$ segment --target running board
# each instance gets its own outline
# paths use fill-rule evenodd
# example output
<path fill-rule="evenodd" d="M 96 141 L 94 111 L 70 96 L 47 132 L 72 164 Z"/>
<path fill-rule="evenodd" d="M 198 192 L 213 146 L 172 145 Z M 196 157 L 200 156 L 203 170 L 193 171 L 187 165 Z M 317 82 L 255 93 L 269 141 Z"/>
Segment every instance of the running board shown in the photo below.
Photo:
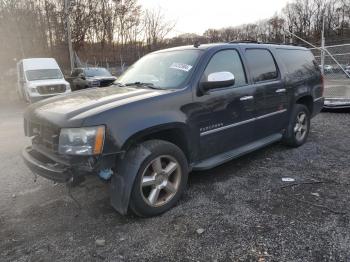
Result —
<path fill-rule="evenodd" d="M 213 168 L 231 160 L 254 151 L 281 140 L 282 138 L 282 134 L 278 133 L 273 135 L 272 135 L 265 138 L 238 148 L 231 151 L 227 152 L 221 154 L 202 161 L 194 164 L 192 167 L 192 170 L 205 170 Z"/>

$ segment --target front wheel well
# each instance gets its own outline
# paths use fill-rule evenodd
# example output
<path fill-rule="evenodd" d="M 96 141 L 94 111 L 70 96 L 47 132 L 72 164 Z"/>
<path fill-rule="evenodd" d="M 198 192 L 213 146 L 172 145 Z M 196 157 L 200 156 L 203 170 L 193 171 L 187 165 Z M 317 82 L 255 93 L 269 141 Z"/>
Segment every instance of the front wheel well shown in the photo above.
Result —
<path fill-rule="evenodd" d="M 145 135 L 130 139 L 130 141 L 125 144 L 124 149 L 127 150 L 132 146 L 138 144 L 142 143 L 149 140 L 163 140 L 171 143 L 174 144 L 182 150 L 186 157 L 189 162 L 190 162 L 190 155 L 188 142 L 187 137 L 185 133 L 185 131 L 180 128 L 170 128 L 172 129 L 167 129 L 153 132 Z"/>
<path fill-rule="evenodd" d="M 305 105 L 308 109 L 311 115 L 312 115 L 313 111 L 313 99 L 311 95 L 306 95 L 308 96 L 299 97 L 301 98 L 297 99 L 296 104 L 300 104 Z"/>

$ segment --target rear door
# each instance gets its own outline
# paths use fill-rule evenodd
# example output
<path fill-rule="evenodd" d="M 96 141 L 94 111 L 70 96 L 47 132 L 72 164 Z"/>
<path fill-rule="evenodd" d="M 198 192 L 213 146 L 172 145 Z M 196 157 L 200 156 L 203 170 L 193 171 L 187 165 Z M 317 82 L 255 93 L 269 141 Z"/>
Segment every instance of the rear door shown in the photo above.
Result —
<path fill-rule="evenodd" d="M 245 54 L 250 74 L 251 80 L 256 89 L 256 94 L 255 98 L 256 106 L 256 119 L 255 123 L 256 127 L 256 137 L 257 139 L 266 137 L 275 133 L 279 132 L 287 126 L 288 120 L 287 114 L 288 98 L 287 91 L 279 69 L 275 59 L 270 51 L 271 50 L 260 48 L 248 48 L 245 50 Z"/>

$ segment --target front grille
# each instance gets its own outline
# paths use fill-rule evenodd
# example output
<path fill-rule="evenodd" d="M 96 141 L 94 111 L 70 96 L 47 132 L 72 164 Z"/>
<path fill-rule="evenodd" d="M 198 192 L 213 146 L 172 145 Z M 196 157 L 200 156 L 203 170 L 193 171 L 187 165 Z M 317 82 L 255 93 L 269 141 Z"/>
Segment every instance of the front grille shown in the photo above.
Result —
<path fill-rule="evenodd" d="M 59 129 L 42 125 L 28 121 L 25 121 L 26 127 L 26 132 L 27 136 L 32 137 L 33 137 L 32 143 L 33 141 L 33 143 L 43 147 L 50 150 L 51 151 L 56 152 L 58 151 L 59 135 Z"/>
<path fill-rule="evenodd" d="M 64 85 L 45 85 L 43 86 L 38 86 L 37 89 L 39 93 L 39 94 L 44 95 L 50 94 L 63 93 L 66 91 L 66 86 Z"/>
<path fill-rule="evenodd" d="M 100 87 L 105 87 L 109 86 L 113 84 L 114 80 L 101 80 L 100 83 Z"/>
<path fill-rule="evenodd" d="M 100 85 L 100 81 L 92 81 L 91 83 L 90 81 L 90 86 L 93 87 L 99 87 Z"/>

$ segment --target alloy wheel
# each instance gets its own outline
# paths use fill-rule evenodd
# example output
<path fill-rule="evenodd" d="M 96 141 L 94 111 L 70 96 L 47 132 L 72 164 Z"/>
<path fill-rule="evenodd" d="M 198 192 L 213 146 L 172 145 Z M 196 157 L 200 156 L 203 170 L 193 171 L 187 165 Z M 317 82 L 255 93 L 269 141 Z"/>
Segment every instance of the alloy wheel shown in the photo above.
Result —
<path fill-rule="evenodd" d="M 306 112 L 300 112 L 297 116 L 296 122 L 294 127 L 294 131 L 295 137 L 298 141 L 302 141 L 305 137 L 307 133 L 308 124 Z"/>
<path fill-rule="evenodd" d="M 150 162 L 143 172 L 140 186 L 141 194 L 145 202 L 149 205 L 153 207 L 158 207 L 164 205 L 170 201 L 174 197 L 178 191 L 180 185 L 181 177 L 181 169 L 179 164 L 176 159 L 172 157 L 167 155 L 162 155 L 164 156 L 159 156 Z"/>

